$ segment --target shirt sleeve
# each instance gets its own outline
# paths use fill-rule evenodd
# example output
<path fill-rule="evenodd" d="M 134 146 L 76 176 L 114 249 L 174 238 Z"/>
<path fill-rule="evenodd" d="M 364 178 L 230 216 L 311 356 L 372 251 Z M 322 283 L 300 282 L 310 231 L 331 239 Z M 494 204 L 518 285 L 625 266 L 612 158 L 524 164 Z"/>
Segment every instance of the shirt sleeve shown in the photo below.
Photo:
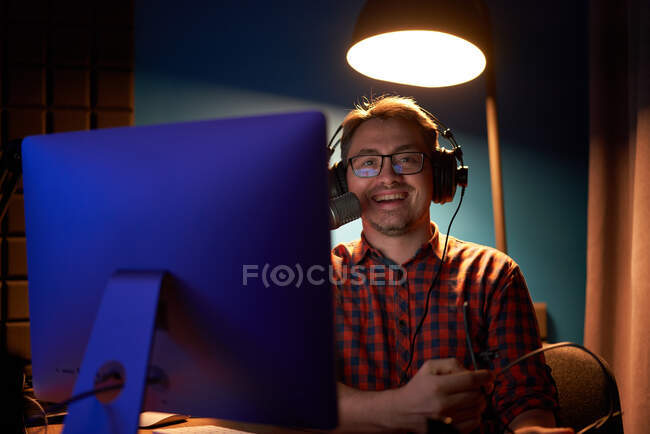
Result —
<path fill-rule="evenodd" d="M 538 327 L 534 310 L 524 278 L 518 266 L 515 265 L 492 296 L 488 308 L 488 348 L 498 350 L 498 357 L 495 361 L 495 387 L 491 403 L 505 426 L 509 425 L 514 418 L 525 411 L 532 409 L 542 409 L 554 412 L 557 410 L 557 390 L 543 354 L 537 355 L 521 362 L 507 371 L 502 371 L 509 363 L 529 352 L 541 347 Z"/>

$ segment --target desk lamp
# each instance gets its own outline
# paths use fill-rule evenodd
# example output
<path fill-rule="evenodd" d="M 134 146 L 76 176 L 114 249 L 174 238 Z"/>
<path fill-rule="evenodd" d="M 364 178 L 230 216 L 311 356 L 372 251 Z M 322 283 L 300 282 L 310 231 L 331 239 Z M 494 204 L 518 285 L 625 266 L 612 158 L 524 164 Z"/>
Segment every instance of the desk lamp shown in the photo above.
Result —
<path fill-rule="evenodd" d="M 507 253 L 496 103 L 496 92 L 489 19 L 486 6 L 482 0 L 405 0 L 398 2 L 391 0 L 368 0 L 362 9 L 356 23 L 351 44 L 346 57 L 351 67 L 369 77 L 380 80 L 422 87 L 442 87 L 456 85 L 472 80 L 485 71 L 486 89 L 486 112 L 496 248 Z"/>

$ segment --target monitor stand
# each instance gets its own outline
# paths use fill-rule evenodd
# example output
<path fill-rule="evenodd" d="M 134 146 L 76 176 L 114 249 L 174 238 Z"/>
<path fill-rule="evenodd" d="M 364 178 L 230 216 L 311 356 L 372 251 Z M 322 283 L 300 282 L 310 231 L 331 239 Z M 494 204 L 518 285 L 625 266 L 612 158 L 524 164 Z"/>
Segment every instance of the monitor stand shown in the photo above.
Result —
<path fill-rule="evenodd" d="M 136 433 L 145 390 L 159 299 L 166 273 L 159 271 L 119 271 L 110 278 L 97 313 L 92 331 L 73 392 L 74 396 L 111 384 L 124 384 L 121 389 L 90 396 L 70 404 L 64 427 L 64 434 L 93 432 L 99 434 L 110 433 L 129 434 Z"/>

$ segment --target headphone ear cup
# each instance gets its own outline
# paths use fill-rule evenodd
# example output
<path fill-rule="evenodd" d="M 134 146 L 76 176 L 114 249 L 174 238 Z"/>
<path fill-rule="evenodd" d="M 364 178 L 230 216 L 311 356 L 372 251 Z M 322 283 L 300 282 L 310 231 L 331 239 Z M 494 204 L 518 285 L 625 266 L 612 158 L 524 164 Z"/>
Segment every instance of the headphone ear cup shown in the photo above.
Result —
<path fill-rule="evenodd" d="M 432 155 L 433 177 L 433 193 L 432 202 L 442 204 L 452 201 L 456 190 L 456 173 L 457 169 L 456 164 L 456 160 L 453 151 L 441 148 L 434 150 Z"/>
<path fill-rule="evenodd" d="M 348 192 L 346 174 L 346 168 L 344 164 L 340 161 L 335 163 L 332 167 L 328 169 L 329 189 L 329 194 L 331 198 L 335 198 L 340 196 Z"/>

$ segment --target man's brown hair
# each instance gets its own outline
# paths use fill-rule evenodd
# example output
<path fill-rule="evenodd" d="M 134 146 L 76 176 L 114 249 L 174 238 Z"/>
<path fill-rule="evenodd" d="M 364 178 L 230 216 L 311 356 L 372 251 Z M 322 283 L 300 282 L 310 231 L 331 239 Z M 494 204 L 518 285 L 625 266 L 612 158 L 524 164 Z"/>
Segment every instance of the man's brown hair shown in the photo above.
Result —
<path fill-rule="evenodd" d="M 357 105 L 345 118 L 342 123 L 343 129 L 341 140 L 341 159 L 343 164 L 347 165 L 348 156 L 351 140 L 357 128 L 364 122 L 372 118 L 387 119 L 395 118 L 402 119 L 416 123 L 421 130 L 426 143 L 433 149 L 438 147 L 437 138 L 437 134 L 438 126 L 420 106 L 416 102 L 413 98 L 394 95 L 382 95 Z"/>

